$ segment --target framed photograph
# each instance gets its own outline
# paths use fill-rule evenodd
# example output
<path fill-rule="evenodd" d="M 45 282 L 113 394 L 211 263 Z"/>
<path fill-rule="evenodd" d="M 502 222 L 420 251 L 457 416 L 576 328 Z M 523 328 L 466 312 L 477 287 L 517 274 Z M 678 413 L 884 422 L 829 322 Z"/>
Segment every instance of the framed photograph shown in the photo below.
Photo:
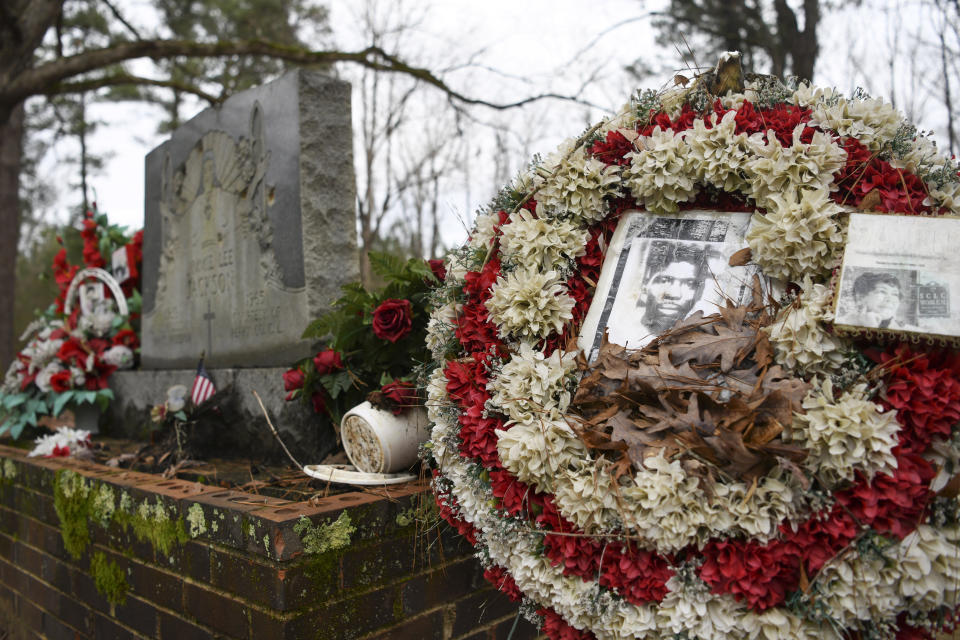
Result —
<path fill-rule="evenodd" d="M 729 267 L 730 255 L 746 246 L 745 238 L 751 216 L 750 212 L 727 212 L 692 210 L 681 214 L 661 215 L 639 211 L 627 212 L 621 217 L 606 254 L 596 292 L 580 333 L 578 344 L 591 362 L 595 359 L 606 331 L 610 342 L 637 350 L 674 326 L 678 322 L 699 310 L 712 315 L 726 298 L 742 304 L 749 297 L 752 277 L 758 270 L 753 266 Z"/>
<path fill-rule="evenodd" d="M 957 306 L 960 299 L 960 253 L 956 250 L 960 239 L 960 218 L 853 213 L 850 218 L 844 256 L 836 287 L 834 313 L 835 326 L 839 333 L 856 334 L 863 333 L 886 334 L 953 342 L 960 340 L 960 310 Z"/>

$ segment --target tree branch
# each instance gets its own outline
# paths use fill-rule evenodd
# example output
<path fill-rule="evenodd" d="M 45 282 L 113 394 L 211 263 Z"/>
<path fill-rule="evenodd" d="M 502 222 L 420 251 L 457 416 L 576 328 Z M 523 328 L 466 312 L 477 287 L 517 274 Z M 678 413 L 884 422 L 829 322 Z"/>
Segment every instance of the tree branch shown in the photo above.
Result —
<path fill-rule="evenodd" d="M 495 103 L 476 98 L 471 98 L 455 90 L 427 69 L 409 65 L 397 57 L 387 53 L 378 47 L 371 47 L 355 52 L 331 51 L 311 51 L 260 40 L 246 41 L 222 41 L 214 43 L 203 43 L 179 40 L 141 40 L 119 43 L 108 47 L 90 50 L 71 56 L 44 63 L 18 74 L 4 86 L 0 87 L 0 106 L 11 107 L 31 96 L 45 94 L 48 87 L 61 84 L 67 79 L 114 64 L 138 58 L 165 59 L 181 57 L 218 57 L 236 55 L 259 55 L 305 65 L 328 65 L 338 62 L 351 62 L 378 71 L 401 73 L 418 79 L 438 89 L 459 102 L 501 110 L 510 109 L 547 98 L 577 102 L 573 97 L 552 93 L 544 93 L 507 103 Z"/>
<path fill-rule="evenodd" d="M 137 76 L 122 72 L 87 79 L 62 83 L 48 88 L 43 92 L 47 95 L 59 95 L 69 93 L 84 92 L 111 86 L 151 86 L 168 88 L 194 95 L 214 106 L 218 105 L 222 100 L 218 97 L 204 91 L 198 87 L 188 83 L 171 80 L 161 80 Z"/>
<path fill-rule="evenodd" d="M 136 28 L 131 25 L 122 15 L 110 0 L 100 0 L 105 4 L 112 14 L 133 36 L 137 41 L 142 40 L 142 37 Z"/>

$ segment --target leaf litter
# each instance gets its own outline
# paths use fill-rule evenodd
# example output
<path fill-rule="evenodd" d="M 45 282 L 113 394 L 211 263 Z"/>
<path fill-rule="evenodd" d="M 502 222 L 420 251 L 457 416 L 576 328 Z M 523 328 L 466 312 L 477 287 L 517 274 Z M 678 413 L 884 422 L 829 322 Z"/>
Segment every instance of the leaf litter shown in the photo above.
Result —
<path fill-rule="evenodd" d="M 763 328 L 773 323 L 777 303 L 765 299 L 759 279 L 754 279 L 751 303 L 736 305 L 728 300 L 715 315 L 695 313 L 640 350 L 630 350 L 605 340 L 592 366 L 581 355 L 577 364 L 584 374 L 570 408 L 576 417 L 575 430 L 586 445 L 612 462 L 614 478 L 640 468 L 644 459 L 662 452 L 667 459 L 680 461 L 687 473 L 700 478 L 708 494 L 719 477 L 752 485 L 776 467 L 784 469 L 805 486 L 808 482 L 799 465 L 808 454 L 804 448 L 783 440 L 795 412 L 802 413 L 801 401 L 811 386 L 774 364 L 773 350 Z"/>

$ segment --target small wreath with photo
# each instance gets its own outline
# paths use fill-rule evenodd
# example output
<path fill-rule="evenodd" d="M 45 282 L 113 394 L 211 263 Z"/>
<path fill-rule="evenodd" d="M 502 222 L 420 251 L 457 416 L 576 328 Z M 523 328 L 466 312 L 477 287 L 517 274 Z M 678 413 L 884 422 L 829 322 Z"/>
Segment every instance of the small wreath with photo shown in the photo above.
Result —
<path fill-rule="evenodd" d="M 889 244 L 899 260 L 915 252 L 898 237 L 898 225 L 945 222 L 960 212 L 959 168 L 887 102 L 762 76 L 740 77 L 738 59 L 730 57 L 683 88 L 640 92 L 613 118 L 601 122 L 525 171 L 480 213 L 467 244 L 450 255 L 426 333 L 434 364 L 426 386 L 433 435 L 427 449 L 440 513 L 476 547 L 487 578 L 552 638 L 927 638 L 952 627 L 960 585 L 960 436 L 960 358 L 943 336 L 958 335 L 958 322 L 945 311 L 954 283 L 942 278 L 921 307 L 921 289 L 902 288 L 893 313 L 938 314 L 939 329 L 883 327 L 881 331 L 838 331 L 834 324 L 841 263 L 851 267 L 849 293 L 861 305 L 869 295 L 854 271 L 867 265 L 850 251 Z M 881 218 L 877 237 L 847 237 L 848 227 L 862 216 Z M 939 258 L 933 243 L 924 246 L 930 260 Z"/>

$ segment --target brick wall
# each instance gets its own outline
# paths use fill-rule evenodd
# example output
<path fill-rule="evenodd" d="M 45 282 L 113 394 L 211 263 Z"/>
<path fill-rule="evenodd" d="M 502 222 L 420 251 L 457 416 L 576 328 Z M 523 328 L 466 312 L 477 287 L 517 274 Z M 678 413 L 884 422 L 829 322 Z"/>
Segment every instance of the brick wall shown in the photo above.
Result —
<path fill-rule="evenodd" d="M 481 569 L 460 537 L 428 514 L 430 496 L 423 485 L 341 494 L 307 503 L 291 502 L 71 460 L 29 460 L 21 450 L 0 446 L 0 637 L 67 639 L 153 638 L 187 640 L 195 638 L 278 639 L 434 639 L 471 640 L 508 638 L 522 640 L 536 636 L 535 628 L 517 616 L 517 607 L 483 581 Z"/>

